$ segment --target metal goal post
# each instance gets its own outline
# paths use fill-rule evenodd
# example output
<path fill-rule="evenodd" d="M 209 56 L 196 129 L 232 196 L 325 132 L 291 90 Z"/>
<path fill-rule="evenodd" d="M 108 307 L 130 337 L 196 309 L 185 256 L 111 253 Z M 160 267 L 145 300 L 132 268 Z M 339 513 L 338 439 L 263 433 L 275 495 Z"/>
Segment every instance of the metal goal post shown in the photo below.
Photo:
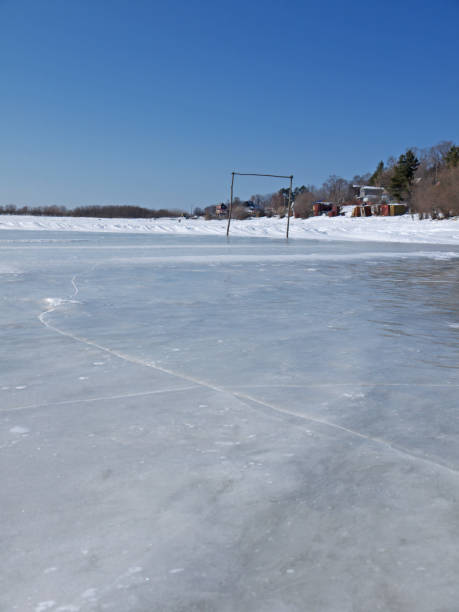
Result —
<path fill-rule="evenodd" d="M 287 220 L 286 235 L 287 240 L 289 236 L 289 225 L 291 212 L 292 192 L 293 175 L 286 176 L 284 175 L 264 174 L 260 173 L 242 173 L 233 171 L 232 174 L 231 188 L 230 199 L 230 205 L 228 217 L 227 230 L 226 235 L 229 236 L 229 233 L 232 215 L 233 197 L 234 181 L 235 175 L 240 176 L 257 176 L 279 178 L 289 179 L 290 181 L 289 189 L 288 206 Z"/>

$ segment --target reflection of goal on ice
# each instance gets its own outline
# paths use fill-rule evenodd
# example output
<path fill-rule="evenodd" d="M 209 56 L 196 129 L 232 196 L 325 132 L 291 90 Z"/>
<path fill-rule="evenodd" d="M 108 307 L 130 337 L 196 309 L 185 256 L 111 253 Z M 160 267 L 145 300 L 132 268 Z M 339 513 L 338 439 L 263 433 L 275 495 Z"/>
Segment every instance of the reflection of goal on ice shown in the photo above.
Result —
<path fill-rule="evenodd" d="M 229 235 L 230 223 L 231 223 L 233 202 L 233 197 L 234 179 L 235 175 L 244 176 L 260 176 L 278 178 L 290 179 L 288 202 L 287 222 L 286 233 L 287 240 L 289 236 L 289 225 L 291 213 L 292 193 L 292 187 L 293 175 L 288 176 L 282 175 L 265 174 L 257 173 L 241 173 L 232 171 L 231 191 L 230 200 L 230 205 L 228 217 L 227 232 L 227 236 Z"/>

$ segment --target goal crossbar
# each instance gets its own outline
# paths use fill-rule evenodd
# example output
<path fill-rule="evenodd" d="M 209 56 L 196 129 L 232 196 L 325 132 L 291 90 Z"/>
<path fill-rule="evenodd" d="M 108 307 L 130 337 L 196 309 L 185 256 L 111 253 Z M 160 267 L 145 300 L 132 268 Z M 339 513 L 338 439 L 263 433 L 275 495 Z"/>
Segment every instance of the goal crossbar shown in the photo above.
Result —
<path fill-rule="evenodd" d="M 235 175 L 244 176 L 261 176 L 279 178 L 293 179 L 293 175 L 287 175 L 289 176 L 283 175 L 266 174 L 256 173 L 248 173 L 234 172 L 231 174 Z"/>

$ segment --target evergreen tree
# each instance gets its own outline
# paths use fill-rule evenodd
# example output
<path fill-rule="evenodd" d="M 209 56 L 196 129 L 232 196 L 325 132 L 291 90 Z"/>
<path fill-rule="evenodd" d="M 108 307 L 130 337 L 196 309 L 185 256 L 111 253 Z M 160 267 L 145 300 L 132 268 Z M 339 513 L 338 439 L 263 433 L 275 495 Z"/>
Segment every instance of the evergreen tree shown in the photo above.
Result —
<path fill-rule="evenodd" d="M 294 188 L 292 194 L 294 199 L 299 195 L 303 193 L 309 192 L 309 188 L 304 185 L 300 186 L 302 187 L 298 187 L 298 186 Z"/>
<path fill-rule="evenodd" d="M 391 180 L 389 190 L 393 198 L 400 200 L 406 200 L 410 198 L 411 187 L 413 183 L 416 171 L 419 166 L 419 161 L 411 149 L 408 149 L 406 153 L 401 155 L 394 169 L 394 173 Z"/>
<path fill-rule="evenodd" d="M 389 191 L 392 197 L 397 200 L 401 200 L 404 192 L 405 184 L 405 178 L 401 169 L 401 167 L 398 163 L 394 169 L 394 173 L 391 179 L 390 184 Z M 400 162 L 404 162 L 401 159 Z"/>
<path fill-rule="evenodd" d="M 459 147 L 454 145 L 453 145 L 450 150 L 446 153 L 445 158 L 444 157 L 446 164 L 450 167 L 455 167 L 459 165 Z"/>
<path fill-rule="evenodd" d="M 384 166 L 384 162 L 380 161 L 375 171 L 370 178 L 368 182 L 369 185 L 376 186 L 380 186 L 380 181 L 383 173 L 385 169 Z"/>
<path fill-rule="evenodd" d="M 406 152 L 405 157 L 404 170 L 408 185 L 411 185 L 414 179 L 417 170 L 419 166 L 419 161 L 418 159 L 411 149 Z"/>

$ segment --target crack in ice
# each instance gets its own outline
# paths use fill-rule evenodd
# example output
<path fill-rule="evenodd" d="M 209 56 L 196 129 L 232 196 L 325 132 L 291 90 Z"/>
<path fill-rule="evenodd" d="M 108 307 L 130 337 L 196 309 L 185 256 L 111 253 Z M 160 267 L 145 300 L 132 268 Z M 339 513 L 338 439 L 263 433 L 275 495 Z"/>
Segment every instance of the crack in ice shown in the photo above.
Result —
<path fill-rule="evenodd" d="M 56 402 L 47 402 L 0 409 L 0 413 L 5 412 L 12 412 L 29 410 L 81 403 L 89 403 L 103 401 L 122 399 L 127 399 L 137 397 L 141 397 L 159 394 L 177 392 L 195 389 L 198 385 L 188 385 L 190 386 L 174 387 L 133 393 L 129 393 L 107 396 L 101 396 L 68 400 L 64 400 Z"/>
<path fill-rule="evenodd" d="M 270 403 L 247 394 L 232 390 L 201 379 L 160 366 L 153 361 L 145 360 L 135 357 L 123 352 L 102 345 L 83 336 L 79 336 L 61 329 L 46 321 L 46 315 L 52 313 L 61 305 L 72 301 L 67 299 L 41 313 L 38 318 L 43 325 L 61 335 L 95 348 L 128 362 L 153 369 L 217 392 L 227 394 L 241 401 L 246 400 L 275 412 L 330 428 L 345 434 L 377 444 L 415 460 L 444 469 L 456 475 L 459 473 L 458 469 L 446 463 L 436 461 L 428 457 L 415 454 L 382 438 L 372 436 L 327 420 Z M 79 292 L 76 283 L 76 274 L 72 277 L 73 290 Z M 247 404 L 243 404 L 247 407 L 252 408 Z"/>

